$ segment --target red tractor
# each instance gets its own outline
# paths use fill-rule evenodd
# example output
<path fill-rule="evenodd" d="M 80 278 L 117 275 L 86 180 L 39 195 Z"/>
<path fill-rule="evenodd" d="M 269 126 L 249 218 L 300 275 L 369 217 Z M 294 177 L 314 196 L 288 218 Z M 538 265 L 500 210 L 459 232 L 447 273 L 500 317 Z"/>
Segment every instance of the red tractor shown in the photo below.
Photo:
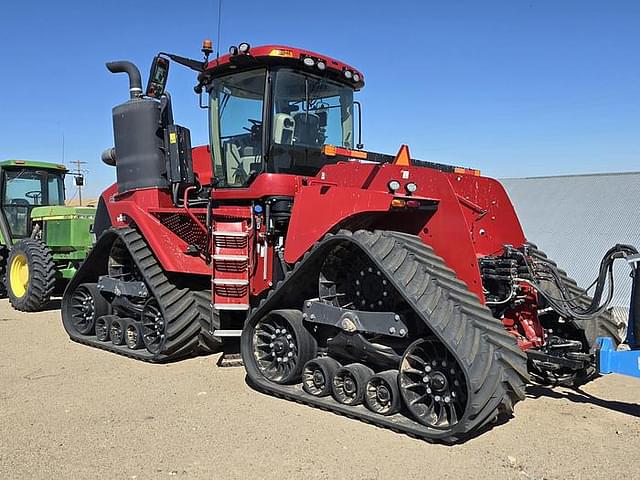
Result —
<path fill-rule="evenodd" d="M 427 439 L 453 442 L 477 432 L 522 401 L 529 376 L 545 382 L 576 383 L 594 377 L 596 336 L 609 336 L 620 342 L 619 327 L 607 311 L 600 280 L 593 300 L 525 237 L 511 203 L 500 183 L 474 170 L 412 159 L 405 145 L 396 156 L 364 151 L 360 138 L 360 106 L 353 95 L 364 86 L 363 73 L 344 63 L 311 51 L 282 46 L 232 47 L 229 54 L 209 62 L 210 44 L 204 46 L 204 62 L 164 53 L 154 58 L 148 86 L 143 93 L 140 72 L 131 62 L 108 63 L 109 71 L 128 73 L 131 99 L 113 109 L 115 148 L 105 152 L 102 160 L 115 167 L 118 181 L 101 195 L 95 221 L 96 245 L 66 290 L 63 302 L 63 325 L 73 340 L 141 360 L 163 362 L 218 348 L 240 336 L 240 351 L 250 384 L 263 391 Z M 170 60 L 199 72 L 196 93 L 208 98 L 210 144 L 191 148 L 189 130 L 174 123 L 170 96 L 165 90 Z"/>

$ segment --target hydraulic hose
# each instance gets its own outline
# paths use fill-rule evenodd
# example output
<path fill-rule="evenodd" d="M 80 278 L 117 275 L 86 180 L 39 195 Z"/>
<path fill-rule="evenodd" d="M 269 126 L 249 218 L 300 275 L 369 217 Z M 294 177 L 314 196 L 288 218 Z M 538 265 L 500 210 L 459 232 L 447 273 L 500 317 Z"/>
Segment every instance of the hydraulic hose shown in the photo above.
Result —
<path fill-rule="evenodd" d="M 571 296 L 556 267 L 546 262 L 536 262 L 532 264 L 525 254 L 518 252 L 522 257 L 532 279 L 518 279 L 532 285 L 547 301 L 552 308 L 564 317 L 580 320 L 589 320 L 598 316 L 607 310 L 613 297 L 614 289 L 613 264 L 616 259 L 638 254 L 638 250 L 630 245 L 618 244 L 611 248 L 604 256 L 600 264 L 598 276 L 589 288 L 596 287 L 591 302 L 585 308 L 575 302 L 586 295 Z M 636 299 L 640 295 L 640 291 L 636 293 L 634 288 L 632 303 L 632 314 L 636 314 L 635 310 L 640 310 L 640 298 Z M 540 280 L 550 281 L 554 284 L 560 293 L 559 297 L 552 293 L 542 284 Z M 635 279 L 639 279 L 638 268 L 634 268 L 634 287 Z M 605 288 L 608 287 L 605 301 L 602 300 Z M 537 267 L 542 271 L 537 271 L 533 266 Z M 541 274 L 546 274 L 543 278 Z"/>

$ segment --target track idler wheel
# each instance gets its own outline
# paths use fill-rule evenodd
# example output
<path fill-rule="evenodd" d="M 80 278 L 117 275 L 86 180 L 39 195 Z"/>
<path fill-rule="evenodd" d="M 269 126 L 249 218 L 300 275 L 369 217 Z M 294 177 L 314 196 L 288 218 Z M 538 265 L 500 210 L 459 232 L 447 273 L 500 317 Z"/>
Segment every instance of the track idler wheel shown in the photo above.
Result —
<path fill-rule="evenodd" d="M 164 318 L 156 300 L 155 299 L 151 299 L 144 305 L 141 317 L 142 317 L 143 342 L 148 351 L 154 354 L 160 353 L 162 351 L 165 341 L 165 323 Z"/>
<path fill-rule="evenodd" d="M 305 364 L 317 354 L 317 344 L 310 332 L 305 328 L 301 311 L 295 310 L 273 310 L 262 318 L 251 320 L 245 327 L 241 340 L 242 344 L 241 349 L 251 353 L 247 356 L 250 363 L 247 367 L 256 369 L 264 377 L 272 382 L 280 384 L 290 384 L 300 382 Z"/>
<path fill-rule="evenodd" d="M 128 320 L 116 317 L 111 321 L 111 325 L 109 331 L 111 340 L 114 345 L 124 345 L 125 343 L 126 329 L 128 325 Z"/>
<path fill-rule="evenodd" d="M 134 350 L 139 349 L 144 347 L 144 344 L 141 324 L 130 319 L 128 324 L 126 328 L 126 344 L 128 348 Z"/>
<path fill-rule="evenodd" d="M 95 283 L 85 283 L 78 286 L 72 295 L 71 303 L 72 315 L 72 322 L 73 326 L 77 332 L 83 335 L 92 335 L 95 331 L 96 320 L 100 317 L 109 313 L 109 305 L 106 299 L 100 294 Z"/>
<path fill-rule="evenodd" d="M 388 370 L 372 376 L 365 386 L 364 403 L 369 410 L 382 415 L 392 415 L 398 412 L 401 406 L 401 400 L 398 385 L 398 372 L 395 370 Z"/>
<path fill-rule="evenodd" d="M 96 320 L 95 328 L 96 336 L 98 341 L 105 342 L 109 341 L 110 337 L 110 331 L 112 320 L 119 318 L 114 315 L 103 315 Z"/>
<path fill-rule="evenodd" d="M 365 392 L 365 387 L 369 379 L 374 373 L 370 368 L 358 363 L 354 363 L 338 369 L 333 377 L 332 388 L 333 397 L 339 402 L 346 405 L 359 405 L 363 400 Z"/>
<path fill-rule="evenodd" d="M 433 338 L 415 340 L 408 348 L 402 358 L 399 375 L 399 382 L 400 392 L 407 408 L 418 422 L 426 426 L 437 429 L 446 430 L 453 428 L 463 416 L 466 408 L 467 398 L 467 388 L 463 372 L 453 355 L 437 340 Z"/>
<path fill-rule="evenodd" d="M 304 391 L 309 394 L 318 397 L 323 397 L 331 394 L 332 388 L 332 381 L 336 372 L 341 366 L 339 362 L 332 358 L 328 357 L 321 357 L 310 360 L 306 363 L 303 370 L 302 378 Z"/>

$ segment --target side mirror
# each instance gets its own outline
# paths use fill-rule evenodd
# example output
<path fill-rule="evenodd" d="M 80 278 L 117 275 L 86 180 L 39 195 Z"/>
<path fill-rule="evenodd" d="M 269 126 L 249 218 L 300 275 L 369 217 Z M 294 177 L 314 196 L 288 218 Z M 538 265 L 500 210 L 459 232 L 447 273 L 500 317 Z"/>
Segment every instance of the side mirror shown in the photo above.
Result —
<path fill-rule="evenodd" d="M 158 99 L 163 95 L 167 83 L 169 68 L 169 60 L 160 56 L 156 56 L 153 61 L 149 76 L 148 84 L 146 90 L 146 96 Z"/>

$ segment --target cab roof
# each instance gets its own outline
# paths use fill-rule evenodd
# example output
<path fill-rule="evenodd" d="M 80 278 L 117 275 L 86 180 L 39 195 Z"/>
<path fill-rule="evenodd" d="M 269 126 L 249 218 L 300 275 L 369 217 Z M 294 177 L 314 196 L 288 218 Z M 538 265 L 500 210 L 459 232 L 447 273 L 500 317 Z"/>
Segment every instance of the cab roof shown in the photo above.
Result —
<path fill-rule="evenodd" d="M 66 172 L 68 171 L 65 165 L 46 162 L 27 160 L 9 159 L 11 160 L 0 161 L 0 168 L 11 167 L 35 168 L 40 169 L 46 169 L 55 170 L 61 172 Z"/>
<path fill-rule="evenodd" d="M 209 62 L 199 78 L 203 80 L 209 80 L 214 77 L 220 76 L 235 70 L 246 70 L 260 66 L 275 65 L 292 66 L 303 71 L 318 74 L 327 74 L 342 83 L 353 86 L 354 90 L 364 87 L 364 75 L 360 71 L 345 63 L 322 54 L 298 48 L 280 45 L 264 45 L 249 48 L 246 53 L 239 52 L 237 47 L 231 47 L 239 53 L 231 53 L 223 55 Z M 318 66 L 319 61 L 325 65 L 325 69 L 321 70 Z M 308 58 L 313 59 L 313 65 L 310 60 L 304 61 Z"/>

